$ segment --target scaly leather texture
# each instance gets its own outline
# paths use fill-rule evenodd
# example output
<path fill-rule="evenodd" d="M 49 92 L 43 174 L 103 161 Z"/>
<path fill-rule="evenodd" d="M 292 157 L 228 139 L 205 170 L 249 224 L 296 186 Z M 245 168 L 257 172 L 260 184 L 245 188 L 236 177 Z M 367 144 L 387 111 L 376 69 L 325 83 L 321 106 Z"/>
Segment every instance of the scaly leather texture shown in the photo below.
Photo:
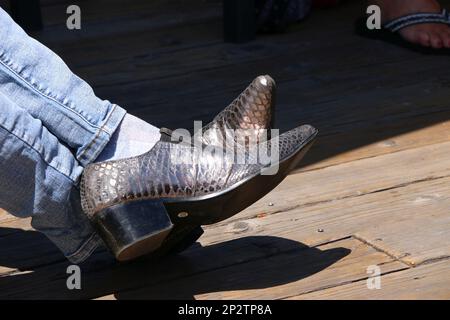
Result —
<path fill-rule="evenodd" d="M 213 148 L 211 152 L 206 151 L 190 145 L 159 141 L 150 151 L 142 155 L 130 158 L 91 164 L 85 168 L 80 184 L 83 210 L 89 217 L 103 209 L 112 205 L 129 201 L 144 199 L 184 198 L 201 196 L 214 193 L 229 188 L 247 178 L 255 175 L 270 164 L 270 158 L 262 159 L 256 159 L 251 153 L 243 152 L 246 162 L 236 163 L 236 153 L 225 152 L 223 148 Z M 307 125 L 286 132 L 278 137 L 279 159 L 282 161 L 295 153 L 316 135 L 316 129 Z M 264 142 L 273 148 L 270 143 L 276 143 L 276 139 Z"/>
<path fill-rule="evenodd" d="M 270 133 L 266 130 L 271 128 L 273 120 L 275 101 L 275 93 L 276 85 L 274 80 L 269 75 L 256 77 L 249 86 L 229 105 L 221 112 L 208 124 L 202 128 L 202 142 L 206 145 L 214 145 L 226 148 L 235 143 L 242 144 L 247 144 L 258 143 L 270 139 Z"/>

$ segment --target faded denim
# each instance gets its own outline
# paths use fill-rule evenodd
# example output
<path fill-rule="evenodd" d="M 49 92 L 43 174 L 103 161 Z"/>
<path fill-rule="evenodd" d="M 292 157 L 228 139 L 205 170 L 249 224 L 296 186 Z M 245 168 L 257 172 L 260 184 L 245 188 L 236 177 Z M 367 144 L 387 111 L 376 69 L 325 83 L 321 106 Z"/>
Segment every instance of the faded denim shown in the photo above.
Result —
<path fill-rule="evenodd" d="M 83 168 L 94 161 L 104 148 L 119 125 L 126 113 L 124 109 L 106 100 L 99 99 L 88 84 L 72 73 L 63 61 L 53 52 L 29 36 L 0 7 L 0 207 L 19 217 L 32 217 L 32 225 L 35 229 L 44 233 L 64 254 L 71 262 L 78 263 L 86 259 L 101 242 L 80 208 L 78 185 Z"/>

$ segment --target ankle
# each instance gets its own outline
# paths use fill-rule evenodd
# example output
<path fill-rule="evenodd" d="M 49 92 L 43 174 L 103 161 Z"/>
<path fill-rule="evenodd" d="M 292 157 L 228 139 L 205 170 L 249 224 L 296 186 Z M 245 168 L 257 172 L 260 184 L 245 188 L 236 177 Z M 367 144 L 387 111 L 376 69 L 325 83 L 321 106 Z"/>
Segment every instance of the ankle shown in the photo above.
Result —
<path fill-rule="evenodd" d="M 102 152 L 94 162 L 100 162 L 108 160 L 116 160 L 136 156 L 144 153 L 152 148 L 160 138 L 159 129 L 144 121 L 130 114 L 126 114 L 120 125 L 111 137 L 111 139 Z"/>

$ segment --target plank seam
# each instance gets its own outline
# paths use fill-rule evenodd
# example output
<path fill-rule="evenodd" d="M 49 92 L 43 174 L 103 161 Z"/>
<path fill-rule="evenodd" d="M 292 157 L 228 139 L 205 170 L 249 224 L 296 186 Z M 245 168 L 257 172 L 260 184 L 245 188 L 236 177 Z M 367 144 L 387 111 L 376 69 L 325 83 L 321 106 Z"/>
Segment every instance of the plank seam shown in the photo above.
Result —
<path fill-rule="evenodd" d="M 353 280 L 345 281 L 335 285 L 324 286 L 319 288 L 308 291 L 298 294 L 288 296 L 281 298 L 280 299 L 280 300 L 295 297 L 300 297 L 304 295 L 316 292 L 322 291 L 327 289 L 334 288 L 346 285 L 363 281 L 365 281 L 370 277 L 365 277 L 356 279 Z M 383 276 L 408 270 L 411 268 L 406 267 L 381 273 L 381 276 Z M 395 261 L 390 261 L 393 262 Z"/>
<path fill-rule="evenodd" d="M 360 236 L 356 234 L 352 236 L 354 237 L 353 238 L 371 247 L 377 251 L 385 254 L 397 261 L 403 264 L 404 264 L 410 268 L 417 266 L 416 264 L 405 261 L 401 258 L 403 258 L 410 255 L 406 253 L 404 254 L 399 256 L 393 253 L 388 251 L 382 247 L 378 246 L 371 241 Z"/>
<path fill-rule="evenodd" d="M 427 265 L 443 261 L 448 260 L 450 259 L 450 256 L 446 255 L 438 257 L 437 257 L 424 260 L 424 261 L 414 266 L 418 266 Z"/>
<path fill-rule="evenodd" d="M 419 149 L 430 146 L 435 145 L 439 145 L 446 144 L 450 143 L 447 141 L 441 141 L 441 142 L 425 144 L 418 146 L 412 146 L 408 148 L 403 149 L 399 149 L 391 152 L 374 155 L 353 159 L 332 164 L 316 167 L 314 167 L 310 169 L 298 169 L 294 171 L 291 175 L 295 175 L 300 174 L 306 172 L 311 172 L 319 170 L 333 167 L 358 161 L 380 157 L 387 156 L 392 154 L 396 154 L 396 153 Z M 332 136 L 332 134 L 328 135 L 324 137 Z M 441 112 L 435 112 L 438 113 L 443 113 Z M 384 140 L 379 140 L 382 141 Z"/>

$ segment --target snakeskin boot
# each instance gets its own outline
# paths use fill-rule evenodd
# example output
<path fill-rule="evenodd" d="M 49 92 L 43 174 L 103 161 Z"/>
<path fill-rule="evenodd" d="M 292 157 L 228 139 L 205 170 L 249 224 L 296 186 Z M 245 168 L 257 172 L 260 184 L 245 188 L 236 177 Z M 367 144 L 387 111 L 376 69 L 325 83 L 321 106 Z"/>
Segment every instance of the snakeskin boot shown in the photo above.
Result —
<path fill-rule="evenodd" d="M 245 161 L 236 161 L 236 154 L 217 147 L 206 150 L 205 145 L 200 147 L 179 143 L 160 141 L 149 151 L 139 156 L 123 159 L 92 164 L 86 167 L 80 184 L 83 210 L 88 216 L 108 247 L 119 261 L 127 261 L 152 252 L 160 247 L 174 226 L 212 224 L 228 218 L 244 209 L 265 195 L 278 185 L 299 162 L 310 147 L 317 133 L 313 127 L 306 125 L 289 131 L 268 141 L 260 143 L 258 147 L 277 154 L 277 159 L 255 156 L 250 152 L 243 152 Z"/>
<path fill-rule="evenodd" d="M 273 128 L 274 119 L 276 86 L 275 81 L 268 75 L 256 77 L 249 86 L 207 125 L 202 128 L 199 138 L 203 144 L 221 146 L 224 148 L 233 148 L 234 146 L 247 143 L 246 147 L 252 143 L 256 144 L 265 141 L 270 138 L 270 129 Z M 189 224 L 176 225 L 172 230 L 159 249 L 154 252 L 153 256 L 162 256 L 183 251 L 196 242 L 199 237 L 203 234 L 203 230 L 200 225 L 193 223 Z M 166 141 L 178 141 L 180 137 L 174 137 L 172 131 L 166 128 L 161 128 L 162 139 Z"/>

